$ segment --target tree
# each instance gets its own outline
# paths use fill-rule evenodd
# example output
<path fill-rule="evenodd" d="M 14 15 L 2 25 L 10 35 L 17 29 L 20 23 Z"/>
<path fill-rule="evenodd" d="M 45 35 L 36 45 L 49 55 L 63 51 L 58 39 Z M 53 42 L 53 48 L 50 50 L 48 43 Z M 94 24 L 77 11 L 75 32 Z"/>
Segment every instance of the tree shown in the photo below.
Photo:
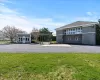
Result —
<path fill-rule="evenodd" d="M 39 35 L 39 30 L 37 28 L 33 28 L 32 32 L 31 33 L 31 38 L 35 40 L 36 41 L 38 41 Z"/>
<path fill-rule="evenodd" d="M 45 28 L 43 28 L 39 30 L 40 34 L 40 40 L 45 41 L 51 41 L 52 34 L 53 33 L 48 30 L 50 29 L 43 27 Z"/>
<path fill-rule="evenodd" d="M 9 38 L 12 43 L 15 38 L 16 38 L 18 32 L 19 33 L 26 33 L 26 32 L 16 28 L 17 27 L 11 26 L 13 27 L 9 26 L 5 26 L 2 31 L 3 31 L 4 36 L 7 38 Z"/>

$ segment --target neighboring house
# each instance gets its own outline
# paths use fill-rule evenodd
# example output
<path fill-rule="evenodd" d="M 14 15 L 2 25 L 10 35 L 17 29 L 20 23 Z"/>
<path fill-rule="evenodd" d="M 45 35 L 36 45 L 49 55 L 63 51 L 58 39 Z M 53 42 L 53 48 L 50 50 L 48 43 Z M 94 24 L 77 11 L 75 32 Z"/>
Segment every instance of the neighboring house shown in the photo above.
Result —
<path fill-rule="evenodd" d="M 27 43 L 31 43 L 31 34 L 19 33 L 18 32 L 16 39 L 16 43 L 22 43 L 20 44 L 24 43 L 23 44 Z"/>
<path fill-rule="evenodd" d="M 78 21 L 73 23 L 72 23 L 64 26 L 56 29 L 56 34 L 57 38 L 56 36 L 57 43 L 65 43 L 80 44 L 85 44 L 94 45 L 98 44 L 97 41 L 99 41 L 100 43 L 100 36 L 96 34 L 99 34 L 100 30 L 100 28 L 95 25 L 99 24 L 98 25 L 100 24 L 96 22 L 80 21 Z"/>

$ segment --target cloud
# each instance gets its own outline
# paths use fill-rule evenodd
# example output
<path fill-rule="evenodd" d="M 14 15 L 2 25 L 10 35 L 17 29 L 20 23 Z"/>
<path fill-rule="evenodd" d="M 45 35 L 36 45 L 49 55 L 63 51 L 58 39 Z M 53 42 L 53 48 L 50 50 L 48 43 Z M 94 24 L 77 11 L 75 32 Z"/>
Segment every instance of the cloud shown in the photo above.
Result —
<path fill-rule="evenodd" d="M 13 4 L 13 2 L 9 0 L 0 0 L 0 3 L 9 3 Z"/>
<path fill-rule="evenodd" d="M 87 12 L 87 15 L 92 16 L 94 14 L 91 12 Z"/>
<path fill-rule="evenodd" d="M 89 16 L 94 16 L 99 14 L 96 12 L 87 12 L 85 13 Z"/>
<path fill-rule="evenodd" d="M 97 17 L 96 15 L 94 16 L 90 17 L 92 16 L 86 16 L 88 17 L 85 16 L 77 17 L 73 20 L 80 21 L 92 21 L 97 22 L 100 17 L 99 14 Z"/>
<path fill-rule="evenodd" d="M 0 0 L 0 3 L 6 2 L 8 0 Z"/>
<path fill-rule="evenodd" d="M 2 5 L 0 5 L 0 13 L 5 14 L 17 14 L 19 13 L 14 10 L 12 10 Z"/>
<path fill-rule="evenodd" d="M 86 12 L 87 16 L 82 16 L 74 18 L 76 20 L 89 21 L 96 21 L 97 22 L 100 17 L 100 14 L 96 13 L 98 12 Z"/>
<path fill-rule="evenodd" d="M 31 31 L 33 27 L 39 28 L 46 27 L 53 31 L 54 33 L 54 30 L 52 29 L 54 29 L 63 25 L 64 25 L 64 23 L 56 22 L 51 18 L 35 18 L 37 17 L 33 18 L 30 18 L 26 16 L 21 15 L 20 13 L 15 10 L 13 10 L 9 8 L 4 5 L 0 5 L 0 29 L 1 29 L 5 26 L 7 25 L 14 26 L 21 29 L 26 31 L 29 32 Z"/>
<path fill-rule="evenodd" d="M 0 3 L 0 5 L 5 5 L 2 3 Z"/>

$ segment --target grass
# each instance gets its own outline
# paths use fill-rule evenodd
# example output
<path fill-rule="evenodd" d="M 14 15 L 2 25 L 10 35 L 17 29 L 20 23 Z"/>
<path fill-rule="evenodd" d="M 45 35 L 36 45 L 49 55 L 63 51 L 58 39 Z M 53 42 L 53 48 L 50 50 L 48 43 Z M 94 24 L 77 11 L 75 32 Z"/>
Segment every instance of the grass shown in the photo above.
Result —
<path fill-rule="evenodd" d="M 10 42 L 11 41 L 4 40 L 0 40 L 0 44 L 9 44 Z"/>
<path fill-rule="evenodd" d="M 54 41 L 51 41 L 51 44 L 56 44 L 58 42 Z"/>
<path fill-rule="evenodd" d="M 26 54 L 21 54 L 15 53 L 17 54 L 0 53 L 0 80 L 100 80 L 100 54 L 81 54 L 77 53 L 63 54 L 58 53 L 54 54 L 53 53 L 47 54 L 46 53 L 42 54 L 30 54 L 32 53 Z"/>

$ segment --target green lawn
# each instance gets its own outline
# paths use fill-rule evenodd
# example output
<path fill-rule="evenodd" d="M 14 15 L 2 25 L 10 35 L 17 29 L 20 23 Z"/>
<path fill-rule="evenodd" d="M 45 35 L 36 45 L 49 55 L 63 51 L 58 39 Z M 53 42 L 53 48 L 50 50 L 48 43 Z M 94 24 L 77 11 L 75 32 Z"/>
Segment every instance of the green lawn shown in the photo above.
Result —
<path fill-rule="evenodd" d="M 51 41 L 51 44 L 56 44 L 58 42 L 54 41 Z"/>
<path fill-rule="evenodd" d="M 0 80 L 100 80 L 100 54 L 81 54 L 77 53 L 71 54 L 73 53 L 67 54 L 56 54 L 58 53 L 52 54 L 54 53 L 46 54 L 30 54 L 32 53 L 26 54 L 16 54 L 4 53 L 0 53 Z"/>
<path fill-rule="evenodd" d="M 9 44 L 11 42 L 6 40 L 5 41 L 1 40 L 3 41 L 0 40 L 0 44 Z"/>

